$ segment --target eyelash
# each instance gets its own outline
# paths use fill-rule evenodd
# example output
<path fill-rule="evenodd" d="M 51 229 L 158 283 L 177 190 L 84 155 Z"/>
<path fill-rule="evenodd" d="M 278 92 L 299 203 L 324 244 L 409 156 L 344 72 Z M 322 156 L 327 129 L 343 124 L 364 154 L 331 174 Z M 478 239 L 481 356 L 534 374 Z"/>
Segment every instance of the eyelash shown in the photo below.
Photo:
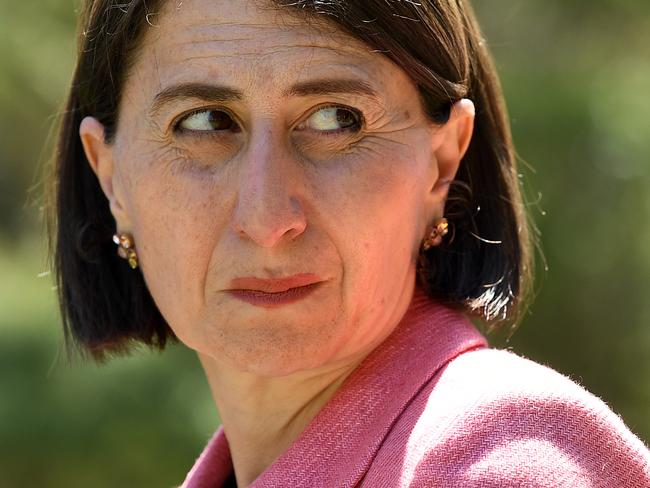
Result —
<path fill-rule="evenodd" d="M 354 114 L 357 120 L 357 124 L 355 127 L 347 128 L 343 128 L 335 130 L 325 131 L 312 130 L 312 132 L 318 133 L 320 137 L 335 137 L 346 133 L 355 134 L 361 132 L 365 126 L 365 119 L 360 111 L 347 105 L 337 104 L 330 104 L 332 103 L 318 106 L 311 111 L 301 120 L 305 121 L 314 115 L 318 111 L 330 108 L 336 108 L 346 110 Z"/>
<path fill-rule="evenodd" d="M 227 110 L 221 107 L 204 107 L 181 114 L 171 124 L 173 132 L 177 134 L 190 134 L 194 137 L 205 138 L 203 137 L 213 138 L 216 136 L 223 136 L 223 131 L 197 130 L 185 129 L 179 126 L 185 120 L 195 115 L 208 111 L 220 111 L 226 113 L 241 130 L 241 126 L 233 115 Z M 365 126 L 365 119 L 362 113 L 358 110 L 346 105 L 329 103 L 329 104 L 320 105 L 311 110 L 308 115 L 302 118 L 301 123 L 307 120 L 320 110 L 331 108 L 338 108 L 346 110 L 354 114 L 357 119 L 357 126 L 349 128 L 343 128 L 335 130 L 325 131 L 311 130 L 309 131 L 318 133 L 320 137 L 332 137 L 339 136 L 344 133 L 358 133 L 362 131 Z"/>
<path fill-rule="evenodd" d="M 241 125 L 231 113 L 231 112 L 221 107 L 203 107 L 182 114 L 175 118 L 171 125 L 173 132 L 177 134 L 183 134 L 187 135 L 190 134 L 194 137 L 198 137 L 202 138 L 206 137 L 211 138 L 215 137 L 220 132 L 225 132 L 223 131 L 206 131 L 186 129 L 180 127 L 180 124 L 187 119 L 193 116 L 204 112 L 213 111 L 218 111 L 226 113 L 241 130 Z"/>

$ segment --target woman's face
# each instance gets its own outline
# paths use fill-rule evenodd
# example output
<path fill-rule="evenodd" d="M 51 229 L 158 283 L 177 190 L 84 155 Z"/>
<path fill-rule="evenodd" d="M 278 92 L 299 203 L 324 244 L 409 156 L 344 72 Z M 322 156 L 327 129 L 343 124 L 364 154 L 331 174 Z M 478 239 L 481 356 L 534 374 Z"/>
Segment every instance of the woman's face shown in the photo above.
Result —
<path fill-rule="evenodd" d="M 167 8 L 153 19 L 124 89 L 117 132 L 113 143 L 97 150 L 98 132 L 94 121 L 83 121 L 81 133 L 89 158 L 109 199 L 118 230 L 134 235 L 142 272 L 156 304 L 180 340 L 204 356 L 240 370 L 266 375 L 281 375 L 363 356 L 392 331 L 407 307 L 414 287 L 416 256 L 428 222 L 442 215 L 448 180 L 453 178 L 457 163 L 441 161 L 446 133 L 426 120 L 415 86 L 403 72 L 382 55 L 334 29 L 242 0 L 194 0 L 190 2 L 167 2 Z M 299 287 L 286 293 L 266 294 L 290 287 Z M 291 277 L 287 282 L 264 281 Z"/>

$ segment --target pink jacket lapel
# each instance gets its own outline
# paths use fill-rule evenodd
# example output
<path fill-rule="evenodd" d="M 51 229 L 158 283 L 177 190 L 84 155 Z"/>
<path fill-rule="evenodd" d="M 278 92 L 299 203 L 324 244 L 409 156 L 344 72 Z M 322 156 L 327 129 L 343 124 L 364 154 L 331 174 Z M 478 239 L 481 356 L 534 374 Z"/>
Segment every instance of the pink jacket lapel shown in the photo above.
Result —
<path fill-rule="evenodd" d="M 426 297 L 423 292 L 417 290 L 406 314 L 392 335 L 368 356 L 286 452 L 253 483 L 252 488 L 264 488 L 284 486 L 311 488 L 322 487 L 353 487 L 361 481 L 395 421 L 422 387 L 449 361 L 466 351 L 487 346 L 486 341 L 471 323 L 460 313 L 435 303 Z M 183 488 L 221 487 L 232 471 L 227 441 L 220 428 L 188 475 Z"/>

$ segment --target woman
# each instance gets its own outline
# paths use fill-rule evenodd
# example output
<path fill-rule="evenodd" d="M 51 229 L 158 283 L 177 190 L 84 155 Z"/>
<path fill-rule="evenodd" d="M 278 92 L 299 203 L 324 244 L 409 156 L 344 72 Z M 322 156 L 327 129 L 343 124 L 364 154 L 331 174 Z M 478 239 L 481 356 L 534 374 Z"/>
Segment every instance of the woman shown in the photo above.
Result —
<path fill-rule="evenodd" d="M 100 360 L 138 341 L 162 349 L 168 339 L 177 339 L 198 353 L 223 423 L 187 477 L 184 486 L 324 486 L 650 486 L 650 457 L 646 448 L 601 401 L 558 373 L 504 351 L 492 350 L 465 316 L 472 315 L 493 326 L 516 321 L 530 284 L 530 249 L 510 137 L 498 84 L 469 5 L 461 1 L 196 0 L 189 2 L 133 1 L 126 4 L 97 0 L 84 2 L 78 64 L 60 132 L 56 169 L 55 258 L 66 337 Z"/>

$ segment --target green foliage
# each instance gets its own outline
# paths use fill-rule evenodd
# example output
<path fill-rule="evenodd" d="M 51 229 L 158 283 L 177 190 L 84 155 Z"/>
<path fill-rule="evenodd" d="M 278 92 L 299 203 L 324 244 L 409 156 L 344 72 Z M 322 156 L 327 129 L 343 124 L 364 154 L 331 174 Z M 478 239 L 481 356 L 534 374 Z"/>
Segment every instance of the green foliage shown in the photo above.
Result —
<path fill-rule="evenodd" d="M 507 346 L 567 374 L 606 401 L 641 438 L 650 439 L 650 260 L 650 136 L 647 129 L 650 118 L 650 98 L 646 94 L 650 81 L 650 3 L 601 0 L 597 2 L 563 1 L 512 2 L 504 0 L 476 1 L 489 46 L 495 54 L 511 116 L 513 131 L 530 195 L 530 210 L 541 232 L 542 247 L 549 271 L 540 273 L 538 295 L 531 312 Z"/>
<path fill-rule="evenodd" d="M 474 0 L 489 44 L 495 55 L 507 99 L 532 214 L 540 230 L 547 270 L 540 258 L 538 296 L 528 317 L 506 346 L 564 372 L 607 401 L 642 439 L 650 439 L 650 166 L 650 96 L 650 3 L 644 0 L 527 0 Z M 38 207 L 29 203 L 28 192 L 39 180 L 48 146 L 44 142 L 64 96 L 74 60 L 75 1 L 53 0 L 0 3 L 0 277 L 0 486 L 171 486 L 179 482 L 218 422 L 203 375 L 193 354 L 179 345 L 161 355 L 146 352 L 102 366 L 66 363 L 52 285 L 43 256 L 44 248 L 38 233 Z"/>
<path fill-rule="evenodd" d="M 19 245 L 10 249 L 0 245 L 0 267 L 3 271 L 3 279 L 0 283 L 0 460 L 0 487 L 38 486 L 57 487 L 171 486 L 180 484 L 188 469 L 219 422 L 203 373 L 194 354 L 183 347 L 173 347 L 163 354 L 145 352 L 100 366 L 90 363 L 70 362 L 66 358 L 54 303 L 54 292 L 47 276 L 39 277 L 37 248 Z"/>
<path fill-rule="evenodd" d="M 44 0 L 24 2 L 0 0 L 0 115 L 0 235 L 4 235 L 5 239 L 14 237 L 33 222 L 33 215 L 26 214 L 23 210 L 28 200 L 24 191 L 39 182 L 36 169 L 49 151 L 49 144 L 45 144 L 62 101 L 66 86 L 71 76 L 75 52 L 74 47 L 75 12 L 73 2 L 57 0 Z"/>

